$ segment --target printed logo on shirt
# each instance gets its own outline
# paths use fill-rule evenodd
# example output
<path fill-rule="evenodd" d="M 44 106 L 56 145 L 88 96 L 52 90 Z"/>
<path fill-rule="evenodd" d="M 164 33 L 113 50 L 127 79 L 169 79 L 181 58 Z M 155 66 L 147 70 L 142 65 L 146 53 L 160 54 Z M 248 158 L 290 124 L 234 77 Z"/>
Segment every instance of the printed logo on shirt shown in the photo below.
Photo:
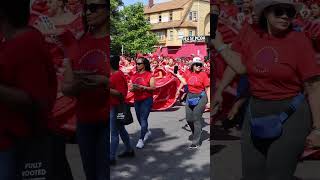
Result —
<path fill-rule="evenodd" d="M 263 47 L 257 52 L 255 56 L 255 60 L 256 64 L 254 66 L 255 71 L 259 73 L 268 73 L 270 70 L 271 65 L 279 61 L 278 60 L 279 56 L 277 51 L 272 47 Z"/>
<path fill-rule="evenodd" d="M 135 79 L 134 83 L 137 84 L 142 85 L 144 82 L 144 78 L 140 77 L 139 77 Z"/>
<path fill-rule="evenodd" d="M 195 76 L 191 76 L 188 81 L 190 85 L 194 85 L 198 82 L 198 78 Z"/>
<path fill-rule="evenodd" d="M 99 66 L 106 62 L 107 62 L 107 57 L 106 53 L 101 50 L 95 49 L 96 50 L 91 50 L 84 54 L 81 58 L 79 62 L 79 63 L 81 70 L 95 72 L 100 68 Z"/>

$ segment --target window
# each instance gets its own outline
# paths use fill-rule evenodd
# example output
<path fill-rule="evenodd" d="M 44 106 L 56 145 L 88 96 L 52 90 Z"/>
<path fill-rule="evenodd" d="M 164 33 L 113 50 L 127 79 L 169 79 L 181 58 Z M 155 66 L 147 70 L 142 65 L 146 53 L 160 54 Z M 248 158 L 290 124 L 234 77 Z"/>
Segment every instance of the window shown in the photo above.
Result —
<path fill-rule="evenodd" d="M 160 14 L 158 18 L 159 22 L 162 22 L 162 16 Z"/>
<path fill-rule="evenodd" d="M 198 21 L 198 15 L 197 11 L 190 11 L 189 14 L 189 20 L 192 21 Z"/>
<path fill-rule="evenodd" d="M 158 40 L 165 40 L 165 33 L 162 31 L 158 32 L 156 32 L 156 37 L 157 35 Z"/>
<path fill-rule="evenodd" d="M 147 20 L 150 24 L 150 16 L 149 17 L 148 15 Z"/>
<path fill-rule="evenodd" d="M 174 39 L 173 30 L 170 30 L 169 33 L 169 40 L 173 40 Z"/>
<path fill-rule="evenodd" d="M 172 21 L 173 19 L 173 14 L 172 10 L 169 14 L 169 21 Z"/>
<path fill-rule="evenodd" d="M 193 36 L 193 31 L 191 31 L 193 30 L 189 31 L 189 36 Z"/>
<path fill-rule="evenodd" d="M 193 13 L 193 21 L 198 21 L 198 19 L 197 12 L 195 10 Z"/>

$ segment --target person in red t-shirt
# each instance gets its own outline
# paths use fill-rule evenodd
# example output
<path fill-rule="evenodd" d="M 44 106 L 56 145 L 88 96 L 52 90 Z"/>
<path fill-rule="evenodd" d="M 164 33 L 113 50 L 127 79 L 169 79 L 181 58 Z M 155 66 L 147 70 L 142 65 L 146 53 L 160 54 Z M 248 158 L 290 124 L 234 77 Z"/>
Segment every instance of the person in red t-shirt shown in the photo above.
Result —
<path fill-rule="evenodd" d="M 17 167 L 18 157 L 23 157 L 23 153 L 27 152 L 26 146 L 30 145 L 28 140 L 34 136 L 41 137 L 47 137 L 52 131 L 50 128 L 50 113 L 54 104 L 57 92 L 57 87 L 56 76 L 54 66 L 49 52 L 46 48 L 44 39 L 40 32 L 33 28 L 28 26 L 29 12 L 29 0 L 13 0 L 2 2 L 0 8 L 0 30 L 5 40 L 0 43 L 0 180 L 15 180 L 17 175 L 22 173 L 17 171 Z"/>
<path fill-rule="evenodd" d="M 250 93 L 252 94 L 245 117 L 243 128 L 242 147 L 243 173 L 244 179 L 267 179 L 271 177 L 274 179 L 294 179 L 294 173 L 300 156 L 306 143 L 311 146 L 320 146 L 320 106 L 319 102 L 320 94 L 320 66 L 316 62 L 315 53 L 310 41 L 304 33 L 292 31 L 291 26 L 297 10 L 297 6 L 288 0 L 286 1 L 280 0 L 274 1 L 260 0 L 257 1 L 254 9 L 255 13 L 260 19 L 259 25 L 245 25 L 237 38 L 233 43 L 231 49 L 223 44 L 220 33 L 218 33 L 215 40 L 211 40 L 214 46 L 220 53 L 229 66 L 238 74 L 247 74 L 250 86 Z M 265 117 L 261 123 L 276 122 L 266 117 L 274 114 L 277 118 L 281 112 L 285 112 L 289 107 L 290 102 L 302 92 L 307 96 L 297 107 L 284 123 L 279 120 L 280 128 L 283 128 L 282 134 L 272 139 L 260 137 L 256 139 L 255 128 L 252 124 L 254 118 L 261 117 Z M 260 133 L 266 132 L 272 132 L 276 128 L 268 128 L 262 125 Z"/>
<path fill-rule="evenodd" d="M 111 93 L 110 102 L 110 127 L 111 137 L 110 160 L 110 165 L 115 165 L 116 163 L 116 156 L 117 150 L 119 143 L 119 134 L 126 147 L 126 150 L 118 156 L 119 158 L 128 157 L 133 157 L 135 156 L 134 151 L 132 147 L 130 142 L 130 138 L 128 133 L 126 130 L 124 125 L 117 122 L 116 113 L 116 105 L 120 105 L 121 101 L 125 101 L 125 97 L 127 96 L 128 88 L 127 81 L 125 76 L 123 72 L 119 70 L 119 66 L 120 58 L 119 56 L 113 56 L 110 60 L 111 69 L 110 86 L 110 95 Z"/>
<path fill-rule="evenodd" d="M 131 87 L 130 91 L 134 92 L 134 104 L 137 117 L 141 127 L 141 132 L 139 140 L 136 146 L 136 147 L 140 149 L 144 147 L 144 144 L 151 135 L 151 131 L 149 130 L 148 129 L 148 119 L 153 103 L 153 92 L 155 89 L 155 82 L 154 77 L 152 77 L 151 69 L 149 60 L 145 58 L 138 58 L 136 61 L 136 67 L 137 71 L 133 76 L 131 79 L 132 85 L 132 89 Z"/>
<path fill-rule="evenodd" d="M 186 105 L 186 119 L 188 124 L 192 131 L 192 143 L 189 148 L 197 148 L 201 145 L 202 122 L 202 116 L 206 108 L 206 107 L 210 107 L 209 96 L 210 98 L 210 81 L 207 73 L 202 71 L 203 63 L 200 58 L 195 57 L 191 65 L 190 71 L 189 73 L 185 73 L 183 78 L 179 73 L 177 76 L 183 85 L 187 85 L 188 92 L 187 96 Z M 193 100 L 198 101 L 191 103 L 192 99 Z"/>
<path fill-rule="evenodd" d="M 108 157 L 109 153 L 106 153 L 109 145 L 108 140 L 109 131 L 108 130 L 109 104 L 109 92 L 107 87 L 109 74 L 109 41 L 110 43 L 108 28 L 109 20 L 108 16 L 109 10 L 109 3 L 105 0 L 86 0 L 84 6 L 85 17 L 84 21 L 86 33 L 79 41 L 72 40 L 72 36 L 64 37 L 67 33 L 61 36 L 65 38 L 64 43 L 66 47 L 66 55 L 71 59 L 64 62 L 66 66 L 64 76 L 63 91 L 65 95 L 77 97 L 76 111 L 77 123 L 76 131 L 77 141 L 79 145 L 83 166 L 87 179 L 107 179 L 108 175 L 106 170 L 108 167 Z"/>

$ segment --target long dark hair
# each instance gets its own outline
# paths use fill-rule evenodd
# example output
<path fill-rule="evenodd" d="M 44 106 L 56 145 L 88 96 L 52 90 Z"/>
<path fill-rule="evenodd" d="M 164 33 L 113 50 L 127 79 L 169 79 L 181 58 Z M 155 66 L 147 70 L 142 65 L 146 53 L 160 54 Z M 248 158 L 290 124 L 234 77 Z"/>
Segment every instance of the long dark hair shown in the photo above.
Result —
<path fill-rule="evenodd" d="M 29 22 L 30 12 L 30 0 L 4 0 L 6 1 L 1 1 L 0 12 L 0 19 L 7 19 L 9 24 L 13 26 L 15 28 L 22 28 L 27 26 Z"/>
<path fill-rule="evenodd" d="M 151 72 L 151 68 L 149 60 L 143 57 L 141 58 L 137 58 L 136 61 L 136 63 L 138 59 L 142 59 L 143 63 L 145 67 L 145 71 Z M 136 67 L 137 69 L 137 66 Z"/>
<path fill-rule="evenodd" d="M 119 69 L 120 56 L 116 55 L 110 55 L 110 65 L 112 69 L 118 71 Z"/>

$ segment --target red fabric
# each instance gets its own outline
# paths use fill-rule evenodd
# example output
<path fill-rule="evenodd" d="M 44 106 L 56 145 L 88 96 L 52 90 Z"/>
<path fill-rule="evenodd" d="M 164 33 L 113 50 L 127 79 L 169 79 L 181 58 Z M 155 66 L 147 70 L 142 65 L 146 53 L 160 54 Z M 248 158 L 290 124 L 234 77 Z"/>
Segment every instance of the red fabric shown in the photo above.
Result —
<path fill-rule="evenodd" d="M 73 64 L 73 70 L 82 71 L 87 71 L 94 72 L 98 75 L 110 76 L 109 69 L 110 65 L 109 60 L 109 53 L 108 49 L 110 40 L 109 37 L 97 39 L 88 34 L 80 40 L 79 45 L 79 50 L 75 49 L 73 57 L 76 57 L 80 49 L 80 58 L 75 58 Z M 76 114 L 79 122 L 91 123 L 95 123 L 104 120 L 108 119 L 109 105 L 108 101 L 109 97 L 109 92 L 103 87 L 97 87 L 99 88 L 84 91 L 77 97 Z"/>
<path fill-rule="evenodd" d="M 32 119 L 39 123 L 45 127 L 50 127 L 51 122 L 49 121 L 49 117 L 56 98 L 57 90 L 56 76 L 55 71 L 50 54 L 45 47 L 46 47 L 44 40 L 40 32 L 33 29 L 19 35 L 13 39 L 9 40 L 1 45 L 0 50 L 0 80 L 1 84 L 16 88 L 22 90 L 28 94 L 33 100 L 42 104 L 46 104 L 48 107 L 38 114 L 38 119 Z M 13 142 L 11 138 L 7 136 L 9 133 L 17 137 L 23 137 L 28 136 L 31 132 L 29 119 L 26 118 L 26 115 L 22 114 L 11 109 L 4 104 L 0 104 L 0 150 L 5 149 L 11 146 Z"/>
<path fill-rule="evenodd" d="M 118 91 L 125 97 L 127 96 L 128 88 L 128 86 L 126 78 L 123 72 L 122 71 L 118 71 L 115 73 L 111 74 L 110 81 L 110 88 Z M 111 108 L 116 105 L 118 105 L 120 104 L 120 100 L 118 98 L 110 96 L 110 104 Z"/>
<path fill-rule="evenodd" d="M 150 85 L 150 80 L 152 76 L 152 73 L 146 71 L 140 74 L 139 72 L 135 73 L 131 79 L 132 83 L 135 84 L 136 84 L 149 87 Z M 146 91 L 138 90 L 134 92 L 134 99 L 138 101 L 147 99 L 148 97 L 152 97 L 152 93 Z"/>
<path fill-rule="evenodd" d="M 239 12 L 238 8 L 234 5 L 232 4 L 228 5 L 220 4 L 220 12 L 221 12 L 220 14 L 225 17 L 236 17 Z"/>
<path fill-rule="evenodd" d="M 316 62 L 315 53 L 311 45 L 310 40 L 306 37 L 304 33 L 294 32 L 290 32 L 286 37 L 278 39 L 266 34 L 262 34 L 247 24 L 242 30 L 236 41 L 232 44 L 232 49 L 242 54 L 242 62 L 246 65 L 248 73 L 248 77 L 252 94 L 258 98 L 274 100 L 284 99 L 295 96 L 301 91 L 302 91 L 303 81 L 316 75 L 320 75 L 320 67 Z"/>
<path fill-rule="evenodd" d="M 186 73 L 184 76 L 188 85 L 189 92 L 197 94 L 200 93 L 205 90 L 206 87 L 210 86 L 210 81 L 208 75 L 204 72 L 197 73 L 193 72 L 189 73 Z"/>

